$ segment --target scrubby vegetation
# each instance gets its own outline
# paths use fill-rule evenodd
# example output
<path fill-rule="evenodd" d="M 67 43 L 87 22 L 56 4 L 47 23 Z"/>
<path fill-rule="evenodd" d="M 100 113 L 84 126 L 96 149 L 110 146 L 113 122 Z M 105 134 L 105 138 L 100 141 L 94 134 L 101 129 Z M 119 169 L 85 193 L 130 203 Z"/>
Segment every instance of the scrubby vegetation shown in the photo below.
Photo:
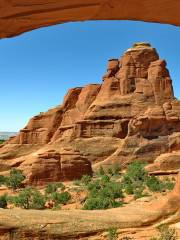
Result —
<path fill-rule="evenodd" d="M 48 184 L 45 190 L 46 195 L 47 194 L 51 194 L 55 192 L 59 189 L 64 190 L 65 188 L 64 184 L 60 183 L 51 183 L 53 184 Z"/>
<path fill-rule="evenodd" d="M 162 225 L 158 227 L 159 232 L 159 236 L 158 237 L 154 237 L 150 239 L 152 240 L 176 240 L 178 239 L 177 234 L 175 229 L 171 228 L 170 228 L 166 225 Z"/>
<path fill-rule="evenodd" d="M 99 209 L 106 209 L 111 208 L 118 207 L 122 205 L 122 201 L 123 195 L 122 191 L 121 184 L 112 180 L 108 175 L 102 175 L 100 179 L 95 180 L 97 181 L 92 181 L 87 185 L 88 193 L 89 191 L 87 199 L 84 205 L 84 209 L 88 210 Z"/>
<path fill-rule="evenodd" d="M 5 185 L 6 181 L 6 177 L 2 175 L 0 175 L 0 186 L 3 185 Z"/>
<path fill-rule="evenodd" d="M 66 204 L 71 198 L 71 196 L 69 192 L 65 191 L 63 191 L 65 188 L 63 184 L 61 183 L 57 183 L 59 184 L 52 184 L 47 186 L 45 192 L 45 194 L 42 193 L 35 188 L 29 187 L 27 187 L 21 190 L 17 195 L 8 197 L 8 202 L 12 203 L 13 204 L 17 207 L 20 207 L 26 209 L 36 209 L 40 210 L 41 209 L 45 209 L 45 203 L 51 201 L 53 204 L 52 208 L 54 206 L 56 207 L 61 204 Z M 58 192 L 58 189 L 61 189 L 62 192 Z"/>
<path fill-rule="evenodd" d="M 22 182 L 24 181 L 25 177 L 22 172 L 21 170 L 16 169 L 12 169 L 10 172 L 9 176 L 4 176 L 0 175 L 0 186 L 2 185 L 6 185 L 8 187 L 13 189 L 14 190 L 18 189 L 18 188 L 22 187 Z"/>
<path fill-rule="evenodd" d="M 129 194 L 133 194 L 135 198 L 139 198 L 143 196 L 148 192 L 146 191 L 157 192 L 161 192 L 167 190 L 172 190 L 174 186 L 174 181 L 173 183 L 170 179 L 166 178 L 162 180 L 159 178 L 155 176 L 149 176 L 147 171 L 146 171 L 144 167 L 146 165 L 140 162 L 136 161 L 131 164 L 130 164 L 122 178 L 123 188 L 124 188 L 126 193 Z"/>
<path fill-rule="evenodd" d="M 9 197 L 8 201 L 14 204 L 15 206 L 20 207 L 26 209 L 44 209 L 45 207 L 45 203 L 46 201 L 44 196 L 37 190 L 31 187 L 28 187 L 24 189 L 16 196 L 13 196 Z"/>
<path fill-rule="evenodd" d="M 108 236 L 107 234 L 108 240 L 116 240 L 118 237 L 117 228 L 111 227 L 108 229 Z"/>
<path fill-rule="evenodd" d="M 164 181 L 161 181 L 158 177 L 154 176 L 150 176 L 150 178 L 149 176 L 146 183 L 150 191 L 155 192 L 161 192 L 167 190 L 172 190 L 174 187 L 174 182 L 173 182 L 167 177 L 162 180 Z"/>
<path fill-rule="evenodd" d="M 17 169 L 13 169 L 10 171 L 10 175 L 9 176 L 5 178 L 5 183 L 8 187 L 13 189 L 14 190 L 19 189 L 17 188 L 21 187 L 23 180 L 24 182 L 25 177 L 22 173 L 22 171 Z"/>
<path fill-rule="evenodd" d="M 134 194 L 134 197 L 137 198 L 144 196 L 143 193 L 145 189 L 146 183 L 147 177 L 148 179 L 148 174 L 146 170 L 144 168 L 144 164 L 143 164 L 139 162 L 134 162 L 128 166 L 126 173 L 123 175 L 122 180 L 122 184 L 124 189 L 127 194 Z"/>
<path fill-rule="evenodd" d="M 6 140 L 0 139 L 0 144 L 3 144 L 5 141 Z"/>
<path fill-rule="evenodd" d="M 71 197 L 70 193 L 66 191 L 67 192 L 57 193 L 59 192 L 54 192 L 50 195 L 52 196 L 49 198 L 55 202 L 55 205 L 64 204 L 66 204 L 71 198 Z"/>
<path fill-rule="evenodd" d="M 168 225 L 164 224 L 165 225 L 161 225 L 158 227 L 157 228 L 159 232 L 158 236 L 150 238 L 150 240 L 177 240 L 178 238 L 176 230 L 174 228 L 170 228 Z M 107 238 L 109 240 L 114 240 L 119 239 L 118 237 L 117 228 L 111 227 L 108 229 Z M 134 240 L 136 239 L 128 236 L 123 236 L 125 237 L 120 238 L 120 240 Z"/>
<path fill-rule="evenodd" d="M 161 178 L 154 176 L 150 176 L 144 167 L 146 164 L 136 161 L 129 165 L 127 169 L 124 173 L 120 173 L 120 166 L 115 165 L 107 169 L 100 168 L 98 172 L 94 174 L 94 176 L 85 175 L 80 179 L 73 182 L 74 185 L 68 187 L 61 183 L 52 183 L 47 185 L 46 188 L 40 191 L 35 188 L 29 187 L 24 188 L 23 183 L 25 177 L 21 171 L 13 168 L 8 176 L 0 176 L 0 186 L 5 185 L 14 191 L 12 196 L 2 196 L 0 199 L 0 207 L 6 208 L 8 203 L 11 203 L 15 206 L 27 209 L 43 209 L 46 207 L 55 209 L 59 209 L 65 204 L 78 202 L 80 204 L 82 209 L 90 210 L 99 209 L 106 209 L 119 207 L 123 205 L 124 199 L 127 195 L 132 195 L 136 199 L 150 194 L 153 192 L 160 192 L 170 190 L 174 187 L 174 182 L 168 178 Z M 48 207 L 45 203 L 49 203 Z M 76 199 L 80 196 L 79 200 Z"/>
<path fill-rule="evenodd" d="M 7 195 L 5 194 L 1 196 L 0 197 L 0 208 L 6 208 L 7 206 Z"/>
<path fill-rule="evenodd" d="M 117 207 L 122 206 L 123 202 L 124 195 L 133 195 L 135 199 L 140 198 L 147 195 L 151 192 L 161 192 L 167 190 L 171 190 L 174 186 L 174 182 L 167 178 L 162 180 L 160 178 L 153 176 L 149 176 L 147 171 L 145 169 L 145 164 L 140 162 L 136 161 L 129 165 L 125 173 L 121 175 L 119 174 L 120 166 L 114 166 L 106 170 L 104 170 L 102 166 L 96 174 L 97 178 L 92 178 L 88 176 L 83 176 L 79 182 L 79 186 L 83 184 L 85 185 L 88 192 L 88 195 L 84 205 L 83 209 L 89 210 L 98 209 L 104 209 L 113 208 Z M 114 178 L 114 176 L 118 176 L 118 178 Z"/>

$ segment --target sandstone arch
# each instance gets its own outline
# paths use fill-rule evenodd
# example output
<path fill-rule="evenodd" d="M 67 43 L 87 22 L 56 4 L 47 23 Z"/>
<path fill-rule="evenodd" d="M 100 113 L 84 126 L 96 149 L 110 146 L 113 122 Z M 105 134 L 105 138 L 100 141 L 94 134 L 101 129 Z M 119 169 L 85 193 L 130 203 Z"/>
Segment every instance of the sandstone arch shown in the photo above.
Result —
<path fill-rule="evenodd" d="M 0 5 L 0 38 L 10 37 L 38 28 L 61 23 L 77 21 L 96 20 L 137 20 L 151 22 L 166 23 L 180 26 L 180 19 L 179 15 L 180 5 L 180 1 L 162 0 L 91 0 L 37 0 L 1 0 Z"/>

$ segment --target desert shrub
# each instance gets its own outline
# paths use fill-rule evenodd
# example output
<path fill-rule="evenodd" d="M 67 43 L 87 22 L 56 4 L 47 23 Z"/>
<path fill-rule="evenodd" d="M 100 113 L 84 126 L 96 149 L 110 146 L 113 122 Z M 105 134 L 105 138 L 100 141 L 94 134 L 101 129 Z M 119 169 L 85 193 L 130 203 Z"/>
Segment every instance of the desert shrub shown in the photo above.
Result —
<path fill-rule="evenodd" d="M 107 173 L 111 176 L 113 176 L 113 170 L 110 166 L 110 168 L 108 168 Z"/>
<path fill-rule="evenodd" d="M 46 187 L 45 192 L 46 194 L 50 194 L 57 191 L 59 189 L 64 190 L 65 188 L 65 186 L 61 183 L 51 183 L 53 184 L 48 184 Z"/>
<path fill-rule="evenodd" d="M 119 164 L 113 164 L 112 167 L 110 167 L 107 171 L 107 173 L 111 176 L 118 176 L 121 174 L 119 173 L 121 169 Z"/>
<path fill-rule="evenodd" d="M 159 232 L 159 236 L 158 237 L 154 237 L 150 239 L 152 240 L 176 240 L 178 239 L 177 236 L 176 230 L 172 228 L 170 228 L 166 225 L 162 225 L 158 227 Z"/>
<path fill-rule="evenodd" d="M 126 173 L 123 176 L 122 180 L 123 188 L 124 188 L 126 193 L 129 194 L 135 194 L 135 198 L 138 198 L 143 196 L 143 192 L 145 188 L 145 183 L 148 176 L 148 174 L 146 170 L 144 168 L 144 164 L 141 163 L 137 161 L 134 162 L 128 166 Z"/>
<path fill-rule="evenodd" d="M 22 183 L 25 178 L 25 177 L 22 173 L 22 171 L 17 169 L 13 169 L 10 171 L 10 175 L 7 177 L 6 178 L 6 184 L 8 187 L 13 189 L 14 190 L 19 188 L 20 186 L 21 188 Z"/>
<path fill-rule="evenodd" d="M 85 202 L 83 209 L 89 210 L 98 209 L 105 209 L 118 207 L 122 205 L 122 200 L 123 196 L 122 189 L 120 183 L 115 182 L 111 180 L 110 179 L 107 175 L 103 175 L 102 178 L 97 180 L 93 182 L 90 182 L 88 186 L 88 191 L 89 191 L 87 199 Z M 108 178 L 105 177 L 107 176 Z"/>
<path fill-rule="evenodd" d="M 118 237 L 117 228 L 113 227 L 110 227 L 108 230 L 108 235 L 107 236 L 109 240 L 116 240 Z"/>
<path fill-rule="evenodd" d="M 104 209 L 107 209 L 111 207 L 109 206 L 113 206 L 112 205 L 111 199 L 107 198 L 105 198 L 105 199 L 100 196 L 98 197 L 91 197 L 87 199 L 84 205 L 83 209 L 86 210 Z"/>
<path fill-rule="evenodd" d="M 149 178 L 148 176 L 146 183 L 150 191 L 155 192 L 161 192 L 164 188 L 163 183 L 155 176 L 150 176 Z"/>
<path fill-rule="evenodd" d="M 174 188 L 175 184 L 176 183 L 172 181 L 167 177 L 163 179 L 163 181 L 164 189 L 171 190 Z"/>
<path fill-rule="evenodd" d="M 0 139 L 0 144 L 3 144 L 5 141 L 6 140 Z"/>
<path fill-rule="evenodd" d="M 74 180 L 73 183 L 75 186 L 80 186 L 81 184 L 81 180 L 77 179 L 78 180 Z"/>
<path fill-rule="evenodd" d="M 102 166 L 101 166 L 98 171 L 98 173 L 97 171 L 98 176 L 102 176 L 105 175 L 105 172 Z"/>
<path fill-rule="evenodd" d="M 158 177 L 154 176 L 149 176 L 147 179 L 146 183 L 149 189 L 153 192 L 159 192 L 167 190 L 172 190 L 174 187 L 174 182 L 169 179 L 170 178 L 165 178 L 162 180 L 161 181 Z"/>
<path fill-rule="evenodd" d="M 2 175 L 0 175 L 0 186 L 6 183 L 6 177 Z"/>
<path fill-rule="evenodd" d="M 83 175 L 81 179 L 81 183 L 85 185 L 88 185 L 91 181 L 92 177 L 89 175 Z"/>
<path fill-rule="evenodd" d="M 5 194 L 1 196 L 0 197 L 0 208 L 6 208 L 7 206 L 7 195 Z"/>
<path fill-rule="evenodd" d="M 24 189 L 16 196 L 13 196 L 9 197 L 9 201 L 15 205 L 15 206 L 20 207 L 26 209 L 43 209 L 45 208 L 45 204 L 46 200 L 44 196 L 37 190 L 33 188 L 29 187 L 28 187 Z"/>
<path fill-rule="evenodd" d="M 101 176 L 101 182 L 102 184 L 106 184 L 106 183 L 110 182 L 110 177 L 107 175 L 105 174 Z"/>
<path fill-rule="evenodd" d="M 147 186 L 151 192 L 161 192 L 167 190 L 172 190 L 174 186 L 174 182 L 167 178 L 161 181 L 158 177 L 154 176 L 149 176 L 147 171 L 144 169 L 145 164 L 143 164 L 137 161 L 134 162 L 128 166 L 126 173 L 123 175 L 122 180 L 123 187 L 126 193 L 129 194 L 133 194 L 135 199 L 139 198 L 144 196 L 144 191 Z"/>
<path fill-rule="evenodd" d="M 51 195 L 51 199 L 55 202 L 56 206 L 58 204 L 66 204 L 71 198 L 71 196 L 69 192 L 64 192 L 60 193 L 56 192 L 53 192 Z"/>
<path fill-rule="evenodd" d="M 36 190 L 36 191 L 33 192 L 33 196 L 32 201 L 30 208 L 33 209 L 38 209 L 38 210 L 46 208 L 45 207 L 46 200 L 45 198 L 40 192 Z"/>

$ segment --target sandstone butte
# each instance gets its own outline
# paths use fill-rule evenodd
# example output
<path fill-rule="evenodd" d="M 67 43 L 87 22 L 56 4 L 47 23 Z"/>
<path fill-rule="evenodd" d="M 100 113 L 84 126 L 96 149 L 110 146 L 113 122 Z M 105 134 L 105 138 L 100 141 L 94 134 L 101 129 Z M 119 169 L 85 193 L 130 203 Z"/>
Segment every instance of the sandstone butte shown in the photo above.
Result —
<path fill-rule="evenodd" d="M 46 26 L 48 26 L 60 23 L 93 20 L 138 20 L 152 22 L 167 23 L 180 26 L 180 16 L 179 18 L 180 2 L 176 0 L 126 0 L 53 0 L 0 0 L 0 38 L 11 37 L 27 31 Z"/>
<path fill-rule="evenodd" d="M 92 169 L 97 169 L 101 165 L 106 167 L 114 163 L 117 163 L 124 167 L 135 159 L 149 163 L 147 169 L 151 172 L 178 172 L 180 168 L 180 101 L 174 97 L 172 82 L 164 60 L 160 59 L 156 50 L 147 43 L 138 43 L 126 51 L 120 59 L 110 59 L 108 63 L 107 72 L 103 77 L 103 84 L 91 84 L 84 87 L 79 87 L 70 89 L 64 99 L 63 104 L 44 113 L 41 113 L 31 119 L 25 128 L 20 131 L 18 135 L 9 139 L 0 149 L 0 167 L 1 171 L 7 171 L 13 167 L 23 170 L 27 177 L 27 182 L 31 184 L 38 185 L 44 184 L 48 182 L 72 180 L 79 178 L 84 174 L 92 174 Z"/>
<path fill-rule="evenodd" d="M 70 89 L 64 99 L 63 103 L 55 108 L 32 118 L 24 129 L 20 131 L 18 135 L 9 139 L 0 149 L 0 168 L 1 174 L 5 174 L 13 167 L 21 169 L 27 177 L 26 183 L 32 185 L 43 185 L 50 182 L 75 180 L 85 174 L 92 174 L 92 169 L 98 169 L 101 165 L 106 168 L 112 164 L 117 163 L 124 167 L 135 160 L 148 162 L 147 169 L 151 174 L 163 174 L 178 173 L 180 168 L 180 101 L 174 97 L 172 81 L 165 61 L 160 59 L 156 50 L 148 43 L 137 43 L 127 50 L 120 59 L 109 59 L 107 71 L 103 78 L 102 84 L 91 84 L 84 87 Z M 36 216 L 36 212 L 32 212 L 32 219 L 31 226 L 36 223 L 38 231 L 49 231 L 54 235 L 54 228 L 58 226 L 58 236 L 70 236 L 74 239 L 82 234 L 92 234 L 98 231 L 102 231 L 110 225 L 114 225 L 121 228 L 150 226 L 158 221 L 177 222 L 180 217 L 180 176 L 179 174 L 174 190 L 165 197 L 143 205 L 136 203 L 116 210 L 85 212 L 87 211 L 69 211 L 67 220 L 67 212 L 61 211 L 54 214 L 49 220 L 50 212 L 42 213 L 44 227 L 43 230 Z M 0 210 L 0 228 L 4 234 L 9 234 L 9 229 L 15 229 L 21 232 L 30 230 L 29 222 L 25 220 L 28 213 L 22 210 Z M 74 231 L 71 226 L 77 222 Z M 98 223 L 94 224 L 94 219 L 97 219 Z M 61 216 L 64 222 L 60 221 Z"/>

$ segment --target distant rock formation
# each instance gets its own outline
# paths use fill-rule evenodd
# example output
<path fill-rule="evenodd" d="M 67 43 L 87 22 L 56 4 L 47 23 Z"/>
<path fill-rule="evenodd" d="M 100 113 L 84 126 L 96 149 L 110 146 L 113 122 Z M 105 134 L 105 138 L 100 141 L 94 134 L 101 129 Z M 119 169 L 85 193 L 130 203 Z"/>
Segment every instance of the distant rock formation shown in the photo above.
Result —
<path fill-rule="evenodd" d="M 16 136 L 17 134 L 17 132 L 0 132 L 0 140 L 6 140 L 13 136 Z"/>
<path fill-rule="evenodd" d="M 180 146 L 179 142 L 180 124 L 180 102 L 174 98 L 172 82 L 164 60 L 160 59 L 156 50 L 148 43 L 137 43 L 125 52 L 120 60 L 114 59 L 109 60 L 107 72 L 104 76 L 102 84 L 94 84 L 79 88 L 70 89 L 65 98 L 63 104 L 45 113 L 41 113 L 31 119 L 26 127 L 15 137 L 10 139 L 0 150 L 0 166 L 2 170 L 6 170 L 13 166 L 19 167 L 28 173 L 30 183 L 38 184 L 44 181 L 72 180 L 78 178 L 84 174 L 92 174 L 91 163 L 95 169 L 101 165 L 108 166 L 113 163 L 117 163 L 124 166 L 137 159 L 143 161 L 153 164 L 156 158 L 165 153 L 170 154 L 176 150 L 176 161 L 180 161 Z M 172 168 L 167 164 L 162 167 L 162 160 L 159 169 L 168 170 Z M 73 154 L 64 153 L 68 147 Z M 62 163 L 67 155 L 66 164 Z M 175 169 L 179 168 L 179 164 L 175 164 Z"/>

